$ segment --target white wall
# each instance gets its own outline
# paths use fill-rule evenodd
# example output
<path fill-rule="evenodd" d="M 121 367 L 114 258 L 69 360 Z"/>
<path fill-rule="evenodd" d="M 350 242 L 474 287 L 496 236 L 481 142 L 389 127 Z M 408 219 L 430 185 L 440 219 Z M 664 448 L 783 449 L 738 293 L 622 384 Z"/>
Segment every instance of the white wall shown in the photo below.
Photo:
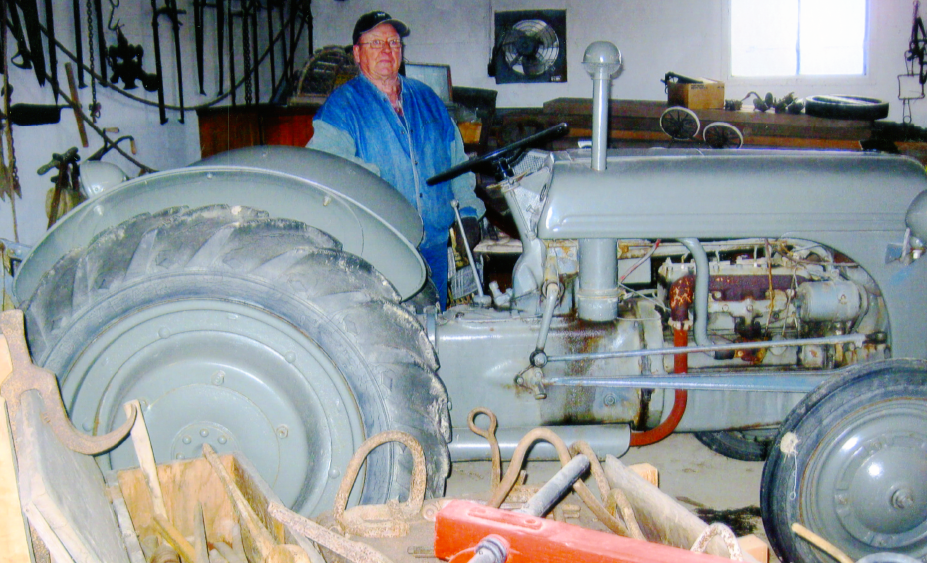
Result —
<path fill-rule="evenodd" d="M 537 107 L 557 97 L 591 97 L 591 81 L 581 67 L 582 54 L 591 41 L 610 40 L 622 51 L 625 66 L 612 88 L 613 98 L 662 100 L 665 96 L 660 80 L 666 71 L 728 80 L 726 98 L 741 97 L 752 89 L 781 96 L 793 90 L 798 95 L 841 93 L 878 97 L 891 103 L 890 120 L 901 121 L 901 105 L 897 98 L 897 75 L 904 72 L 903 52 L 907 49 L 912 4 L 907 0 L 870 0 L 871 44 L 868 77 L 848 82 L 741 82 L 726 76 L 726 0 L 313 0 L 314 46 L 349 43 L 356 17 L 372 9 L 383 9 L 409 24 L 413 32 L 407 41 L 407 60 L 451 65 L 455 85 L 497 89 L 499 107 Z M 492 44 L 493 11 L 522 9 L 565 9 L 567 14 L 568 82 L 560 84 L 498 84 L 485 73 Z M 196 115 L 188 112 L 185 126 L 178 123 L 176 112 L 170 112 L 170 124 L 159 126 L 157 108 L 138 105 L 101 89 L 99 96 L 103 106 L 102 125 L 136 136 L 140 160 L 158 170 L 181 166 L 199 158 Z M 17 201 L 20 242 L 33 245 L 43 234 L 46 221 L 43 208 L 46 189 L 51 185 L 47 177 L 38 177 L 34 171 L 55 153 L 80 144 L 71 112 L 64 109 L 60 125 L 13 128 L 24 198 Z M 154 70 L 149 1 L 123 1 L 117 14 L 130 41 L 145 46 L 144 68 L 150 72 Z M 192 14 L 184 17 L 183 36 L 185 104 L 202 104 L 215 94 L 216 65 L 207 65 L 207 97 L 196 94 Z M 40 90 L 31 74 L 13 68 L 10 78 L 15 87 L 13 102 L 54 103 L 49 86 Z M 176 103 L 172 43 L 166 19 L 162 19 L 161 41 L 168 103 Z M 70 2 L 56 2 L 56 18 L 59 40 L 72 46 Z M 14 239 L 9 202 L 0 202 L 0 237 Z M 927 126 L 927 103 L 922 101 L 912 104 L 915 125 Z M 139 169 L 112 153 L 105 159 L 118 164 L 133 176 Z M 103 144 L 93 133 L 90 148 L 79 151 L 84 158 Z M 157 95 L 138 89 L 133 92 L 154 102 Z M 302 48 L 296 64 L 299 69 L 307 58 L 306 48 Z M 90 87 L 80 91 L 81 101 L 90 103 Z M 207 53 L 214 53 L 214 34 L 207 37 Z M 270 75 L 266 62 L 261 83 L 264 91 Z M 180 0 L 180 8 L 190 8 L 191 0 Z"/>

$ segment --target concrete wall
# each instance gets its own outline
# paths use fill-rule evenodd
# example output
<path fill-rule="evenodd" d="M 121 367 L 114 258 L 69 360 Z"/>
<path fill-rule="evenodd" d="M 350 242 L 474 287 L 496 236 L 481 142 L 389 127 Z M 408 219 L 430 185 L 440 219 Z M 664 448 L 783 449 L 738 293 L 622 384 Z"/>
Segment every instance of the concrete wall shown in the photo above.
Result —
<path fill-rule="evenodd" d="M 912 5 L 908 0 L 870 0 L 870 71 L 866 77 L 847 80 L 818 80 L 742 81 L 727 76 L 727 0 L 378 0 L 313 0 L 314 46 L 349 43 L 353 24 L 361 13 L 381 8 L 409 24 L 413 32 L 407 41 L 406 58 L 412 62 L 450 64 L 455 85 L 497 89 L 499 107 L 535 107 L 557 97 L 591 97 L 591 82 L 581 66 L 583 52 L 591 41 L 610 40 L 623 52 L 624 68 L 611 89 L 614 99 L 665 99 L 660 79 L 666 71 L 727 80 L 727 98 L 741 97 L 751 90 L 781 96 L 793 90 L 798 96 L 829 93 L 845 93 L 878 97 L 891 103 L 890 119 L 901 121 L 901 105 L 897 98 L 897 75 L 904 72 L 903 52 L 907 49 Z M 522 9 L 565 9 L 567 14 L 568 82 L 560 84 L 497 84 L 486 72 L 493 40 L 493 11 Z M 178 112 L 169 112 L 170 123 L 160 126 L 156 107 L 141 105 L 98 87 L 102 110 L 100 126 L 115 127 L 137 139 L 138 159 L 152 168 L 167 169 L 184 165 L 199 158 L 196 115 L 188 111 L 185 124 L 178 123 Z M 60 125 L 13 128 L 17 159 L 24 198 L 16 201 L 19 241 L 33 245 L 45 231 L 44 199 L 51 173 L 40 178 L 35 171 L 55 153 L 80 144 L 71 111 L 64 109 Z M 215 36 L 211 31 L 207 37 L 206 97 L 197 93 L 191 11 L 183 17 L 182 38 L 185 101 L 188 106 L 209 102 L 216 95 Z M 115 14 L 130 42 L 144 45 L 144 69 L 154 72 L 150 3 L 123 1 Z M 13 102 L 54 103 L 50 87 L 39 88 L 30 72 L 13 68 L 9 78 L 14 87 Z M 167 19 L 161 19 L 161 41 L 168 104 L 177 102 L 172 41 Z M 58 38 L 68 47 L 74 44 L 69 2 L 55 2 Z M 10 202 L 0 202 L 0 238 L 14 239 Z M 122 166 L 130 176 L 138 175 L 139 168 L 112 152 L 104 159 Z M 913 102 L 914 124 L 927 125 L 927 102 Z M 91 131 L 91 147 L 79 151 L 84 159 L 103 144 Z M 270 69 L 265 61 L 262 77 L 262 101 L 266 101 Z M 309 50 L 302 45 L 298 51 L 297 68 L 305 62 Z M 137 88 L 132 92 L 154 103 L 156 95 Z M 82 103 L 90 103 L 90 87 L 80 90 Z M 193 0 L 179 0 L 178 5 L 189 10 Z M 208 10 L 207 28 L 211 29 L 214 10 Z M 108 43 L 115 43 L 115 33 L 108 33 Z M 102 2 L 108 17 L 109 3 Z M 59 72 L 64 85 L 63 67 Z"/>

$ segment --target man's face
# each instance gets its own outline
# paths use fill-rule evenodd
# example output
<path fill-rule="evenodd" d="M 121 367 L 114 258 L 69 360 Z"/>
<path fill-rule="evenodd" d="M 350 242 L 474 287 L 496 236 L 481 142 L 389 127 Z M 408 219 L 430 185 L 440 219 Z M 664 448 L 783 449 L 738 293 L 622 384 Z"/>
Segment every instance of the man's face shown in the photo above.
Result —
<path fill-rule="evenodd" d="M 384 23 L 367 32 L 361 36 L 358 44 L 353 47 L 354 55 L 362 73 L 373 80 L 388 80 L 395 79 L 398 75 L 402 57 L 401 47 L 390 47 L 390 43 L 400 42 L 401 38 L 395 29 L 391 24 Z M 382 49 L 377 49 L 371 44 L 376 41 L 382 42 Z"/>

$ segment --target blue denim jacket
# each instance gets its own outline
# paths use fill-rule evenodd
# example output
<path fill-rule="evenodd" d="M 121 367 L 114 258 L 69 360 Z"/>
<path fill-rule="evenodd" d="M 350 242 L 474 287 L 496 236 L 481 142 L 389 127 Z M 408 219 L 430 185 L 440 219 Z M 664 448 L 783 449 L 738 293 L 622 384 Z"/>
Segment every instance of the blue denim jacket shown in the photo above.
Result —
<path fill-rule="evenodd" d="M 455 219 L 450 203 L 453 198 L 459 200 L 462 216 L 482 216 L 486 208 L 473 192 L 475 177 L 469 173 L 450 181 L 429 187 L 425 182 L 428 178 L 466 159 L 457 127 L 453 124 L 442 101 L 429 87 L 418 81 L 401 76 L 403 117 L 399 116 L 383 93 L 362 74 L 333 91 L 314 117 L 315 134 L 308 147 L 344 156 L 366 164 L 397 189 L 418 209 L 424 224 L 423 247 L 447 241 L 447 231 Z"/>

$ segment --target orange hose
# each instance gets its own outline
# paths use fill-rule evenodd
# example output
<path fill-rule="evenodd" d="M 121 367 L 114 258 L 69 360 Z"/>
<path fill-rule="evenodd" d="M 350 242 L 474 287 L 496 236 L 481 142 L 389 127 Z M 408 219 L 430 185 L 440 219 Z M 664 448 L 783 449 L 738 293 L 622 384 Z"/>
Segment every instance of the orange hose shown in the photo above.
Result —
<path fill-rule="evenodd" d="M 685 412 L 687 401 L 687 391 L 682 389 L 676 389 L 675 394 L 674 406 L 668 418 L 659 425 L 653 429 L 641 432 L 632 432 L 630 440 L 630 447 L 636 447 L 650 445 L 662 440 L 672 433 L 677 426 Z"/>

